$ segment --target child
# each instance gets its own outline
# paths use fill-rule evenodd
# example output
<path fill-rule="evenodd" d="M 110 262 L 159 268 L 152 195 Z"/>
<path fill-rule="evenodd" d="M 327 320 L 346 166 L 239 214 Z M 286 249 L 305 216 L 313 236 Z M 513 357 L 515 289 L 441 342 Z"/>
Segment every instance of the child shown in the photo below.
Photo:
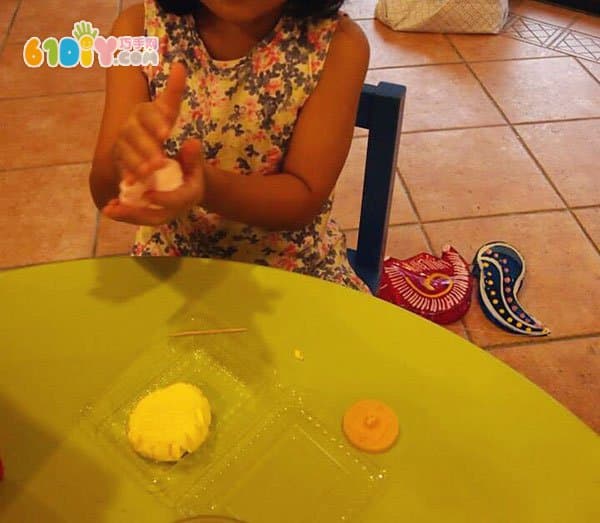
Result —
<path fill-rule="evenodd" d="M 145 0 L 144 5 L 133 6 L 122 13 L 114 24 L 113 36 L 158 36 L 160 43 L 159 66 L 107 68 L 106 104 L 90 177 L 91 191 L 96 204 L 109 218 L 139 225 L 133 255 L 195 256 L 238 260 L 301 272 L 366 292 L 369 288 L 356 276 L 347 259 L 344 235 L 330 218 L 333 190 L 350 148 L 359 98 L 368 65 L 369 52 L 367 40 L 356 24 L 337 12 L 344 0 Z M 133 183 L 164 165 L 165 157 L 177 157 L 184 173 L 184 185 L 171 192 L 149 191 L 146 196 L 154 208 L 129 207 L 118 200 L 119 182 Z"/>

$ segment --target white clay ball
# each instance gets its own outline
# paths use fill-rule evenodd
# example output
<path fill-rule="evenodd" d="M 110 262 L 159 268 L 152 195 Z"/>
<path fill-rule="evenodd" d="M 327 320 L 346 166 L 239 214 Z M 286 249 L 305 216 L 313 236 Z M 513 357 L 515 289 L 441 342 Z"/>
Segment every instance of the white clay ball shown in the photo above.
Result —
<path fill-rule="evenodd" d="M 144 179 L 131 185 L 121 182 L 119 199 L 124 204 L 137 207 L 148 207 L 158 209 L 162 207 L 150 203 L 147 199 L 143 197 L 144 193 L 150 190 L 163 191 L 171 191 L 180 187 L 183 183 L 183 173 L 178 161 L 171 159 L 167 159 L 165 165 Z"/>

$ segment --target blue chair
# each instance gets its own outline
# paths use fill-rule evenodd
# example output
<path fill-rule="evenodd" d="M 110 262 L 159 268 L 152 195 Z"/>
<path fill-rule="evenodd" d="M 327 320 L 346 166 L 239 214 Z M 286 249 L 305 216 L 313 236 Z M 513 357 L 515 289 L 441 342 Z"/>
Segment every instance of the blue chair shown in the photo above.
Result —
<path fill-rule="evenodd" d="M 348 249 L 349 261 L 358 275 L 368 286 L 374 294 L 378 292 L 386 246 L 389 217 L 396 171 L 396 165 L 406 93 L 406 87 L 385 82 L 381 82 L 376 86 L 366 84 L 362 91 L 357 115 L 356 126 L 369 130 L 357 249 Z"/>

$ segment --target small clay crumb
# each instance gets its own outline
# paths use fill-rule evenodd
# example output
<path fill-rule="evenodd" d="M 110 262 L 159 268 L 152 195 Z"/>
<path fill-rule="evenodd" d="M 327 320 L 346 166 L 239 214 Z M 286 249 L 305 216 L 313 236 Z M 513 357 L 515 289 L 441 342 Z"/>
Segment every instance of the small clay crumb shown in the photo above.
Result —
<path fill-rule="evenodd" d="M 304 361 L 304 353 L 301 351 L 297 349 L 295 349 L 294 352 L 294 356 L 297 360 L 302 361 Z"/>

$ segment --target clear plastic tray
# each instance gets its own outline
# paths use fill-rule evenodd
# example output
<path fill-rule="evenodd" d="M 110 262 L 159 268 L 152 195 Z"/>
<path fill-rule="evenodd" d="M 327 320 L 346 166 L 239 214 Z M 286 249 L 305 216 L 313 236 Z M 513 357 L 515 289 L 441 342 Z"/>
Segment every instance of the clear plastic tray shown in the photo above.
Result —
<path fill-rule="evenodd" d="M 246 385 L 218 364 L 203 351 L 195 351 L 184 354 L 165 344 L 164 350 L 147 350 L 119 379 L 116 385 L 99 401 L 89 409 L 86 416 L 88 425 L 93 433 L 115 458 L 122 460 L 125 467 L 148 489 L 157 493 L 168 505 L 176 505 L 179 499 L 198 478 L 210 473 L 211 468 L 233 447 L 237 445 L 244 432 L 252 430 L 253 420 L 258 419 L 258 413 L 265 410 Z M 213 416 L 208 439 L 198 450 L 175 463 L 159 463 L 140 457 L 132 448 L 127 438 L 127 427 L 129 415 L 139 400 L 150 392 L 177 382 L 194 384 L 202 390 L 210 402 Z"/>
<path fill-rule="evenodd" d="M 369 501 L 382 476 L 368 458 L 346 444 L 339 425 L 327 425 L 312 415 L 310 403 L 303 400 L 300 392 L 281 385 L 250 337 L 236 338 L 181 338 L 157 341 L 143 352 L 102 398 L 87 410 L 85 420 L 93 435 L 106 449 L 107 459 L 115 459 L 148 490 L 186 517 L 210 513 L 231 516 L 250 523 L 312 523 L 353 520 Z M 126 436 L 129 414 L 140 399 L 150 392 L 177 382 L 191 383 L 202 389 L 211 404 L 213 418 L 208 439 L 198 450 L 175 463 L 157 463 L 141 457 L 134 452 Z"/>

